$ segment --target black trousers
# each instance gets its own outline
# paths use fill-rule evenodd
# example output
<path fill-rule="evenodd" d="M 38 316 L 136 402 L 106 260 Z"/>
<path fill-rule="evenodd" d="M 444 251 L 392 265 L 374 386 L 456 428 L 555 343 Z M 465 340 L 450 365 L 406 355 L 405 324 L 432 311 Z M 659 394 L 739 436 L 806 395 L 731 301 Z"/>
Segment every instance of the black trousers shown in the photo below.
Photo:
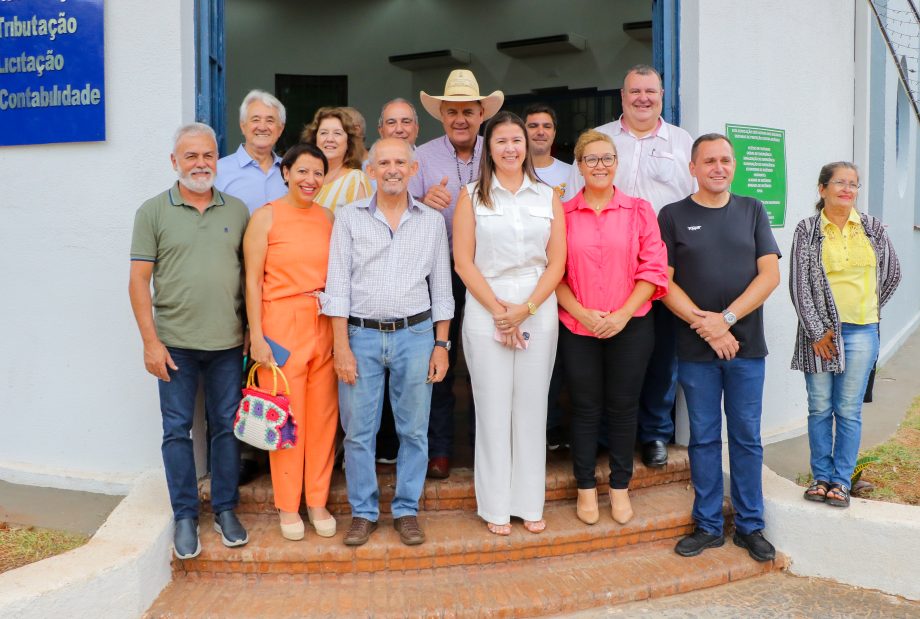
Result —
<path fill-rule="evenodd" d="M 574 334 L 565 327 L 560 325 L 559 346 L 561 350 L 572 402 L 571 441 L 574 475 L 579 489 L 596 488 L 595 468 L 596 464 L 598 437 L 602 416 L 607 418 L 610 472 L 610 488 L 626 489 L 632 476 L 638 405 L 646 368 L 654 345 L 654 324 L 650 315 L 632 318 L 621 332 L 608 340 Z"/>

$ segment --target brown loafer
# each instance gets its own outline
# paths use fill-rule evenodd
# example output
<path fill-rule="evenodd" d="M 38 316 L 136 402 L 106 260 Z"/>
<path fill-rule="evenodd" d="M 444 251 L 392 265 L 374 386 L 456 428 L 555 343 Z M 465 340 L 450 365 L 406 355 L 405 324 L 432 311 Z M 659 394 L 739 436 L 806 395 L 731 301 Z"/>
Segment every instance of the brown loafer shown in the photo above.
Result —
<path fill-rule="evenodd" d="M 395 518 L 393 524 L 400 537 L 401 541 L 406 545 L 417 545 L 422 544 L 425 540 L 425 536 L 420 527 L 416 516 L 412 515 Z"/>
<path fill-rule="evenodd" d="M 364 544 L 368 541 L 371 534 L 377 527 L 377 523 L 361 517 L 354 517 L 350 526 L 344 537 L 344 544 L 350 546 L 359 546 Z"/>
<path fill-rule="evenodd" d="M 428 478 L 437 479 L 444 479 L 448 477 L 450 473 L 450 462 L 448 457 L 436 457 L 430 459 L 428 464 L 427 475 Z"/>

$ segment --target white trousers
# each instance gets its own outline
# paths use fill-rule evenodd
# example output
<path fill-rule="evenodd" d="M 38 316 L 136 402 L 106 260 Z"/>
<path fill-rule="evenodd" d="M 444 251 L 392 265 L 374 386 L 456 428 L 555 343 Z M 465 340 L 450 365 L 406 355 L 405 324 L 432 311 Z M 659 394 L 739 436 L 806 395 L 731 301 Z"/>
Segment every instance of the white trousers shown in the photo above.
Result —
<path fill-rule="evenodd" d="M 558 312 L 555 294 L 551 295 L 520 327 L 529 335 L 527 350 L 509 349 L 494 339 L 495 327 L 491 313 L 467 292 L 462 334 L 465 359 L 471 376 L 476 418 L 474 478 L 479 517 L 494 524 L 507 524 L 513 515 L 532 522 L 542 518 L 545 496 L 545 439 L 548 389 L 554 363 L 558 336 Z M 510 277 L 487 279 L 497 298 L 514 303 L 524 303 L 535 288 L 540 272 L 534 269 L 532 273 Z"/>

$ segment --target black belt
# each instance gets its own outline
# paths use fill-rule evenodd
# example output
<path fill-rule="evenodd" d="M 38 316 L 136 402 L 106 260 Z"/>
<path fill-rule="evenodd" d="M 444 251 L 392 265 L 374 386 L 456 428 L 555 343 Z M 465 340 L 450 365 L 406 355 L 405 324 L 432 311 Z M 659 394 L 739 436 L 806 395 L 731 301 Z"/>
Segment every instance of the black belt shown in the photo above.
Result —
<path fill-rule="evenodd" d="M 360 318 L 352 316 L 348 317 L 348 324 L 365 328 L 373 329 L 386 332 L 392 332 L 408 326 L 413 326 L 431 318 L 431 311 L 430 309 L 418 314 L 404 318 L 382 321 Z"/>

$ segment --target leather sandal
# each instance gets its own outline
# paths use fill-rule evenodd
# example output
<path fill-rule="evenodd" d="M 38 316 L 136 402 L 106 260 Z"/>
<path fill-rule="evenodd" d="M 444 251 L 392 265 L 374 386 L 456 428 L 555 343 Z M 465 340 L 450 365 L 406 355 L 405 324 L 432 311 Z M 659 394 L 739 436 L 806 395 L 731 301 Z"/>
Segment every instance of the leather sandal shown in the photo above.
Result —
<path fill-rule="evenodd" d="M 512 528 L 510 523 L 501 525 L 487 522 L 487 527 L 490 533 L 501 536 L 508 536 L 511 534 Z"/>
<path fill-rule="evenodd" d="M 820 502 L 825 502 L 827 493 L 831 486 L 829 482 L 822 480 L 814 479 L 804 493 L 804 497 L 806 500 Z"/>
<path fill-rule="evenodd" d="M 826 503 L 835 507 L 848 508 L 850 504 L 850 500 L 849 489 L 844 485 L 837 483 L 832 483 L 827 493 L 825 500 Z"/>

